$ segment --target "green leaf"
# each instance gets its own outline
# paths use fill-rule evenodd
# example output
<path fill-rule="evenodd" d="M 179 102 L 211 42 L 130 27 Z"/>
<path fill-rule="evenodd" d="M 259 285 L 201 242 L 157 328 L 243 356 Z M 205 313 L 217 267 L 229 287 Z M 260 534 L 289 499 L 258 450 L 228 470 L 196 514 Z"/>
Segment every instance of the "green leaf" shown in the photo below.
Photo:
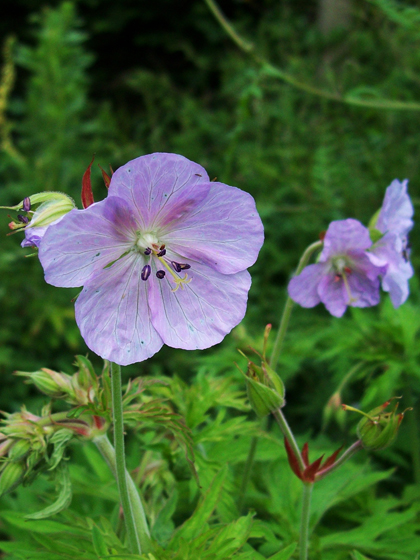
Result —
<path fill-rule="evenodd" d="M 88 529 L 83 529 L 79 527 L 70 527 L 65 524 L 54 521 L 46 520 L 32 520 L 28 522 L 23 515 L 17 512 L 8 510 L 6 511 L 0 512 L 0 516 L 7 522 L 14 526 L 27 531 L 29 530 L 38 533 L 47 533 L 45 534 L 67 532 L 74 534 L 75 535 L 85 536 L 91 533 Z"/>
<path fill-rule="evenodd" d="M 293 554 L 296 549 L 297 545 L 296 541 L 295 543 L 292 543 L 282 550 L 270 557 L 269 560 L 289 560 Z"/>
<path fill-rule="evenodd" d="M 352 559 L 353 560 L 372 560 L 362 554 L 356 550 L 354 550 L 351 555 Z"/>
<path fill-rule="evenodd" d="M 56 481 L 59 488 L 59 493 L 55 502 L 37 513 L 30 514 L 25 516 L 25 519 L 30 520 L 45 519 L 62 511 L 68 507 L 72 500 L 72 487 L 67 465 L 66 463 L 62 462 L 56 472 Z"/>
<path fill-rule="evenodd" d="M 186 521 L 181 527 L 170 544 L 170 549 L 175 550 L 181 539 L 183 539 L 188 542 L 202 534 L 206 527 L 206 523 L 218 503 L 228 471 L 227 465 L 225 464 L 215 476 L 210 487 L 204 495 L 197 507 L 191 518 Z"/>
<path fill-rule="evenodd" d="M 160 511 L 153 526 L 152 531 L 152 537 L 162 544 L 168 540 L 169 540 L 174 530 L 175 526 L 172 520 L 172 517 L 175 511 L 178 500 L 178 493 L 176 489 L 175 489 L 168 500 Z"/>
<path fill-rule="evenodd" d="M 100 531 L 96 525 L 93 525 L 92 530 L 92 538 L 94 549 L 97 555 L 100 556 L 104 556 L 108 555 L 108 550 L 104 539 L 101 532 Z"/>

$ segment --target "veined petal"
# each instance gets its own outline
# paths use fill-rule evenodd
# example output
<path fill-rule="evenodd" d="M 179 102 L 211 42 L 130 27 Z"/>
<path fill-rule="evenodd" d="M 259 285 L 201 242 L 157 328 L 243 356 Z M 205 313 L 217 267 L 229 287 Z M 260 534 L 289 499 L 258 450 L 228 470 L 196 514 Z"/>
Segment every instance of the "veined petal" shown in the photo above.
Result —
<path fill-rule="evenodd" d="M 161 337 L 164 343 L 172 347 L 190 350 L 207 348 L 220 342 L 244 317 L 251 280 L 250 273 L 243 271 L 233 275 L 224 275 L 207 266 L 192 262 L 193 268 L 188 271 L 188 276 L 193 280 L 173 293 L 175 285 L 168 274 L 161 280 L 156 279 L 156 266 L 153 262 L 153 276 L 149 280 L 149 303 L 153 325 Z"/>
<path fill-rule="evenodd" d="M 401 182 L 396 179 L 391 184 L 386 191 L 384 201 L 375 226 L 381 233 L 391 232 L 401 237 L 406 236 L 413 226 L 412 218 L 414 211 L 410 198 L 407 192 L 408 179 Z"/>
<path fill-rule="evenodd" d="M 341 317 L 344 313 L 348 305 L 349 297 L 343 280 L 337 281 L 334 274 L 330 273 L 322 278 L 318 286 L 318 292 L 320 299 L 324 304 L 327 310 L 335 317 Z"/>
<path fill-rule="evenodd" d="M 288 286 L 288 292 L 291 299 L 301 305 L 302 307 L 309 308 L 316 306 L 321 300 L 318 291 L 318 286 L 321 280 L 326 273 L 326 268 L 324 264 L 319 263 L 306 266 L 300 274 L 292 278 Z"/>
<path fill-rule="evenodd" d="M 82 286 L 94 272 L 102 269 L 107 265 L 117 259 L 132 246 L 135 239 L 135 231 L 139 227 L 128 204 L 122 199 L 115 197 L 110 197 L 83 210 L 73 210 L 63 217 L 59 223 L 50 225 L 45 233 L 40 247 L 39 258 L 44 269 L 46 281 L 54 286 L 65 287 L 75 287 Z"/>
<path fill-rule="evenodd" d="M 166 229 L 165 234 L 162 238 L 165 243 L 184 257 L 205 263 L 223 274 L 232 274 L 243 270 L 254 264 L 264 240 L 263 225 L 256 209 L 255 202 L 252 196 L 239 189 L 219 183 L 211 183 L 210 190 L 206 198 L 181 221 Z"/>
<path fill-rule="evenodd" d="M 209 178 L 204 168 L 182 156 L 175 154 L 159 153 L 138 157 L 117 169 L 113 175 L 109 188 L 109 195 L 122 197 L 132 206 L 141 221 L 142 230 L 152 229 L 159 226 L 165 227 L 181 219 L 206 197 L 210 187 Z"/>
<path fill-rule="evenodd" d="M 320 256 L 320 262 L 325 262 L 331 257 L 340 255 L 340 253 L 344 254 L 350 251 L 365 250 L 372 245 L 368 229 L 355 219 L 345 219 L 331 222 L 325 235 L 324 242 L 324 247 Z"/>
<path fill-rule="evenodd" d="M 144 360 L 155 354 L 161 347 L 163 342 L 150 321 L 147 290 L 148 282 L 143 281 L 140 276 L 144 262 L 143 256 L 138 253 L 131 253 L 114 263 L 111 267 L 99 271 L 86 283 L 75 304 L 76 320 L 82 335 L 88 347 L 101 357 L 122 365 L 126 365 Z"/>

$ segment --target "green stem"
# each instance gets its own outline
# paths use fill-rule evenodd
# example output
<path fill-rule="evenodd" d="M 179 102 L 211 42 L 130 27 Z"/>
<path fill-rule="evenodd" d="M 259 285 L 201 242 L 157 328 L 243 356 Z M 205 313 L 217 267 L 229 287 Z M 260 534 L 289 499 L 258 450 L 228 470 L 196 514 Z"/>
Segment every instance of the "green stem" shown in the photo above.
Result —
<path fill-rule="evenodd" d="M 306 468 L 298 445 L 296 441 L 284 415 L 281 409 L 279 409 L 275 411 L 274 410 L 273 415 L 278 423 L 281 430 L 283 434 L 289 442 L 299 463 L 300 470 L 302 471 Z"/>
<path fill-rule="evenodd" d="M 300 534 L 299 543 L 299 560 L 307 560 L 308 556 L 309 525 L 310 515 L 311 495 L 312 493 L 313 483 L 304 483 L 303 486 L 302 507 L 301 518 Z"/>
<path fill-rule="evenodd" d="M 213 0 L 205 0 L 205 2 L 212 13 L 221 26 L 237 46 L 246 53 L 252 56 L 255 61 L 259 64 L 266 75 L 280 79 L 298 89 L 325 99 L 346 104 L 355 106 L 379 109 L 402 110 L 420 110 L 420 103 L 412 102 L 406 102 L 383 99 L 363 99 L 359 97 L 350 95 L 342 95 L 325 90 L 300 81 L 293 76 L 285 72 L 272 64 L 267 60 L 256 53 L 255 48 L 253 44 L 243 39 L 236 31 Z"/>
<path fill-rule="evenodd" d="M 270 366 L 274 371 L 276 368 L 289 323 L 292 310 L 294 303 L 292 299 L 288 296 L 282 315 L 279 328 L 273 348 L 270 361 Z M 315 251 L 322 247 L 322 241 L 317 241 L 308 246 L 301 257 L 296 270 L 295 275 L 299 274 L 307 264 Z"/>
<path fill-rule="evenodd" d="M 151 550 L 150 541 L 151 543 L 149 530 L 145 514 L 138 489 L 131 476 L 126 471 L 126 477 L 128 485 L 128 492 L 134 518 L 135 524 L 137 528 L 142 552 L 146 553 Z M 103 434 L 93 439 L 93 443 L 95 444 L 107 463 L 114 476 L 117 477 L 116 462 L 116 455 L 115 450 L 109 440 L 107 435 Z"/>
<path fill-rule="evenodd" d="M 121 372 L 121 367 L 117 364 L 111 362 L 111 379 L 112 401 L 114 429 L 115 463 L 115 471 L 125 523 L 128 541 L 131 552 L 135 554 L 141 554 L 141 547 L 139 535 L 135 524 L 132 507 L 128 491 L 125 461 L 124 438 L 123 408 L 122 399 Z"/>
<path fill-rule="evenodd" d="M 319 472 L 316 476 L 316 481 L 318 481 L 325 477 L 328 474 L 335 470 L 339 467 L 354 455 L 358 450 L 362 448 L 362 444 L 361 440 L 358 440 L 350 446 L 341 456 L 340 458 L 335 461 L 333 465 L 326 469 Z"/>

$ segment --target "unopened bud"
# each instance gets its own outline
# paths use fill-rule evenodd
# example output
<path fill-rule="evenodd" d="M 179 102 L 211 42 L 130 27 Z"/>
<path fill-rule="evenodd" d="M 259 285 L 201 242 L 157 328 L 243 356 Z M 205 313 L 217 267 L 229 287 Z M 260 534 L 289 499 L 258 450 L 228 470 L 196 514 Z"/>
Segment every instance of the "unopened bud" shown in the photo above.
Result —
<path fill-rule="evenodd" d="M 357 430 L 358 436 L 362 443 L 364 448 L 368 450 L 374 451 L 386 448 L 395 440 L 400 425 L 406 411 L 397 414 L 398 402 L 392 412 L 384 412 L 384 410 L 390 403 L 393 398 L 382 405 L 371 410 L 368 414 L 346 405 L 342 405 L 345 410 L 352 410 L 360 413 L 364 416 L 357 426 Z"/>
<path fill-rule="evenodd" d="M 56 372 L 47 368 L 41 368 L 43 369 L 33 372 L 26 372 L 18 371 L 14 374 L 24 377 L 27 377 L 41 392 L 53 398 L 63 398 L 68 396 L 72 392 L 71 377 L 66 374 Z"/>
<path fill-rule="evenodd" d="M 8 454 L 9 459 L 16 462 L 24 458 L 31 450 L 31 442 L 28 440 L 22 439 L 15 442 L 11 448 Z"/>
<path fill-rule="evenodd" d="M 0 479 L 0 497 L 9 492 L 19 485 L 23 478 L 25 472 L 25 468 L 23 463 L 19 462 L 8 462 L 4 468 L 1 474 Z"/>

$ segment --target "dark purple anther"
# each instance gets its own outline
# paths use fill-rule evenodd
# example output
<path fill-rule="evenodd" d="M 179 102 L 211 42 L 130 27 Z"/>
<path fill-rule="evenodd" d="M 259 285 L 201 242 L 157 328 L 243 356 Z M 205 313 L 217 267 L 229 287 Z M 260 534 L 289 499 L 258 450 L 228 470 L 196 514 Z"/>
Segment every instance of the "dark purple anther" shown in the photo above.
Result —
<path fill-rule="evenodd" d="M 150 249 L 149 247 L 145 249 L 144 254 L 146 255 L 150 255 L 152 251 L 151 248 Z"/>
<path fill-rule="evenodd" d="M 29 212 L 31 208 L 31 204 L 30 199 L 29 197 L 25 197 L 23 201 L 23 208 L 22 208 L 25 212 Z"/>
<path fill-rule="evenodd" d="M 17 215 L 17 219 L 22 223 L 27 224 L 29 223 L 29 219 L 26 217 L 22 215 Z"/>
<path fill-rule="evenodd" d="M 171 264 L 175 271 L 179 273 L 180 272 L 183 270 L 186 270 L 191 268 L 192 267 L 188 264 L 179 263 L 174 261 L 171 261 Z"/>
<path fill-rule="evenodd" d="M 165 277 L 165 272 L 164 270 L 160 270 L 156 272 L 156 274 L 157 278 L 162 279 Z"/>
<path fill-rule="evenodd" d="M 149 265 L 145 265 L 142 270 L 141 275 L 141 279 L 144 281 L 146 281 L 149 277 L 151 273 L 151 266 Z"/>
<path fill-rule="evenodd" d="M 161 249 L 163 250 L 160 250 L 157 254 L 158 257 L 163 257 L 166 253 L 166 249 Z"/>

